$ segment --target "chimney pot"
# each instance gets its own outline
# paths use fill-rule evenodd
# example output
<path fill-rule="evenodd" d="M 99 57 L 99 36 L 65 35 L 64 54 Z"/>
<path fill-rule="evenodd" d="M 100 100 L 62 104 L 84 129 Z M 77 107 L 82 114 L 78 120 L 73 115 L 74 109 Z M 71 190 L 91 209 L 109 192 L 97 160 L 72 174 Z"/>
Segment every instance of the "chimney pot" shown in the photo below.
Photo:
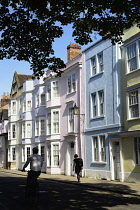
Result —
<path fill-rule="evenodd" d="M 71 44 L 67 46 L 67 61 L 69 61 L 76 57 L 77 56 L 81 53 L 81 46 L 77 45 L 79 44 L 69 43 Z"/>

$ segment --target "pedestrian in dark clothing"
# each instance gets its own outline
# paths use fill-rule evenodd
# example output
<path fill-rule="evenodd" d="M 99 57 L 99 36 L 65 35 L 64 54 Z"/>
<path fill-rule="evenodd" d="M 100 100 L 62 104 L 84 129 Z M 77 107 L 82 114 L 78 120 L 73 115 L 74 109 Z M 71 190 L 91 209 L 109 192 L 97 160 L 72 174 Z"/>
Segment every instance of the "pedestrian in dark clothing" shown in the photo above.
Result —
<path fill-rule="evenodd" d="M 77 175 L 77 179 L 79 183 L 80 181 L 80 173 L 82 170 L 83 166 L 83 162 L 82 158 L 78 158 L 78 155 L 76 154 L 74 155 L 73 166 L 73 172 L 75 168 L 75 172 Z"/>

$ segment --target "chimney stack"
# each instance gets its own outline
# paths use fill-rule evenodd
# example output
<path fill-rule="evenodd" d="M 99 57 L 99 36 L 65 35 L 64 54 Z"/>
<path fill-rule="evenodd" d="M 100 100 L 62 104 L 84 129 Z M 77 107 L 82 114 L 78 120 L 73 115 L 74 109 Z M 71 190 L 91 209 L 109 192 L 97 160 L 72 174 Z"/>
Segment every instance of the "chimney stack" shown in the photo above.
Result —
<path fill-rule="evenodd" d="M 77 56 L 81 53 L 81 47 L 77 44 L 69 43 L 71 44 L 67 46 L 67 61 L 69 61 L 76 57 Z"/>

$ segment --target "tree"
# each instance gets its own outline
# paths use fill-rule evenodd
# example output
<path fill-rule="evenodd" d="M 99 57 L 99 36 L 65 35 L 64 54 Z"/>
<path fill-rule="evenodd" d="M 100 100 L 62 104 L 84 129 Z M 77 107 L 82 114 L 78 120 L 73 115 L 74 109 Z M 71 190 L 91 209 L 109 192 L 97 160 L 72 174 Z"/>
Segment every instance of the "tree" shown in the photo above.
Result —
<path fill-rule="evenodd" d="M 65 67 L 64 63 L 61 59 L 54 56 L 54 51 L 52 47 L 55 38 L 61 37 L 63 33 L 63 25 L 73 24 L 73 36 L 75 37 L 75 41 L 81 45 L 91 42 L 95 31 L 104 39 L 111 39 L 113 43 L 122 41 L 123 30 L 130 28 L 134 24 L 140 27 L 140 0 L 90 0 L 86 1 L 80 0 L 39 0 L 0 0 L 1 5 L 0 10 L 1 17 L 0 20 L 0 29 L 1 33 L 0 44 L 0 59 L 9 58 L 27 61 L 31 64 L 31 68 L 36 76 L 42 75 L 44 69 L 49 69 L 60 74 L 61 72 L 61 68 Z"/>

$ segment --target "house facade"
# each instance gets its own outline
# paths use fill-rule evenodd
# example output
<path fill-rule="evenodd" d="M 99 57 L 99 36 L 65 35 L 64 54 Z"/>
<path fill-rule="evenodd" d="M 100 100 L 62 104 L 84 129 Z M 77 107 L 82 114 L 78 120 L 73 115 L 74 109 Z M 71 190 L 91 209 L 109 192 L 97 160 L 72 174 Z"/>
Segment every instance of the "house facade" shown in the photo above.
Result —
<path fill-rule="evenodd" d="M 27 80 L 32 78 L 32 76 L 31 75 L 27 75 L 17 74 L 17 72 L 15 72 L 13 78 L 10 96 L 10 100 L 8 110 L 8 145 L 7 143 L 8 151 L 8 168 L 13 169 L 19 169 L 21 166 L 21 152 L 22 134 L 22 98 L 23 86 L 23 82 Z"/>
<path fill-rule="evenodd" d="M 72 165 L 75 153 L 79 153 L 79 156 L 84 157 L 84 138 L 83 133 L 84 125 L 84 121 L 81 122 L 80 115 L 75 115 L 74 117 L 73 111 L 74 103 L 79 107 L 79 114 L 84 112 L 85 101 L 84 98 L 85 91 L 84 86 L 84 75 L 82 61 L 83 57 L 80 53 L 80 49 L 78 45 L 72 43 L 67 47 L 68 53 L 68 63 L 66 64 L 66 68 L 62 70 L 63 72 L 61 76 L 57 78 L 51 71 L 46 73 L 46 78 L 44 82 L 46 89 L 46 135 L 47 157 L 47 161 L 46 172 L 52 174 L 61 174 L 72 175 L 73 173 Z M 76 50 L 76 54 L 74 53 Z"/>
<path fill-rule="evenodd" d="M 7 150 L 8 138 L 8 103 L 10 99 L 9 93 L 4 93 L 1 98 L 0 105 L 0 167 L 7 168 L 8 166 L 8 154 Z"/>
<path fill-rule="evenodd" d="M 0 167 L 7 168 L 7 160 L 8 162 L 7 157 L 8 157 L 7 154 L 7 150 L 8 134 L 8 109 L 6 105 L 5 105 L 1 111 L 0 112 Z"/>
<path fill-rule="evenodd" d="M 13 78 L 11 93 L 11 98 L 9 106 L 9 137 L 8 141 L 9 155 L 9 167 L 12 169 L 21 169 L 29 156 L 32 154 L 32 148 L 38 145 L 39 153 L 43 158 L 43 166 L 42 171 L 52 174 L 61 174 L 72 175 L 73 173 L 72 165 L 75 152 L 84 159 L 84 125 L 85 93 L 83 63 L 83 57 L 81 53 L 81 48 L 76 44 L 69 43 L 71 44 L 67 47 L 68 61 L 61 77 L 57 77 L 56 73 L 49 71 L 45 72 L 43 76 L 38 80 L 37 78 L 27 77 L 22 83 L 21 90 L 18 85 L 19 76 L 16 72 Z M 79 111 L 77 115 L 73 115 L 73 108 L 75 104 L 79 107 Z M 28 171 L 29 165 L 27 169 Z"/>
<path fill-rule="evenodd" d="M 122 178 L 121 172 L 122 170 L 120 143 L 120 138 L 118 134 L 122 129 L 121 112 L 121 63 L 120 61 L 121 57 L 120 50 L 118 44 L 112 45 L 110 40 L 101 40 L 88 48 L 84 51 L 85 57 L 86 84 L 86 110 L 85 139 L 85 176 L 90 177 L 101 179 L 105 179 L 112 180 L 117 179 L 121 180 Z"/>
<path fill-rule="evenodd" d="M 123 89 L 123 93 L 124 103 L 123 101 L 124 109 L 124 132 L 120 133 L 122 144 L 122 149 L 123 171 L 123 181 L 127 181 L 134 182 L 140 181 L 139 176 L 140 178 L 140 29 L 134 26 L 125 32 L 124 39 L 123 37 L 124 42 L 121 48 L 122 54 L 122 69 Z"/>
<path fill-rule="evenodd" d="M 35 78 L 30 80 L 26 80 L 23 84 L 22 103 L 22 136 L 22 147 L 20 152 L 21 162 L 20 168 L 23 168 L 23 166 L 28 157 L 32 154 L 32 148 L 36 146 L 38 146 L 39 152 L 43 159 L 43 164 L 42 171 L 46 170 L 45 166 L 46 164 L 46 154 L 45 156 L 46 150 L 45 144 L 46 136 L 46 127 L 45 118 L 46 114 L 45 105 L 45 87 L 43 83 L 43 78 L 42 76 L 39 80 Z M 26 168 L 29 169 L 29 166 Z"/>

